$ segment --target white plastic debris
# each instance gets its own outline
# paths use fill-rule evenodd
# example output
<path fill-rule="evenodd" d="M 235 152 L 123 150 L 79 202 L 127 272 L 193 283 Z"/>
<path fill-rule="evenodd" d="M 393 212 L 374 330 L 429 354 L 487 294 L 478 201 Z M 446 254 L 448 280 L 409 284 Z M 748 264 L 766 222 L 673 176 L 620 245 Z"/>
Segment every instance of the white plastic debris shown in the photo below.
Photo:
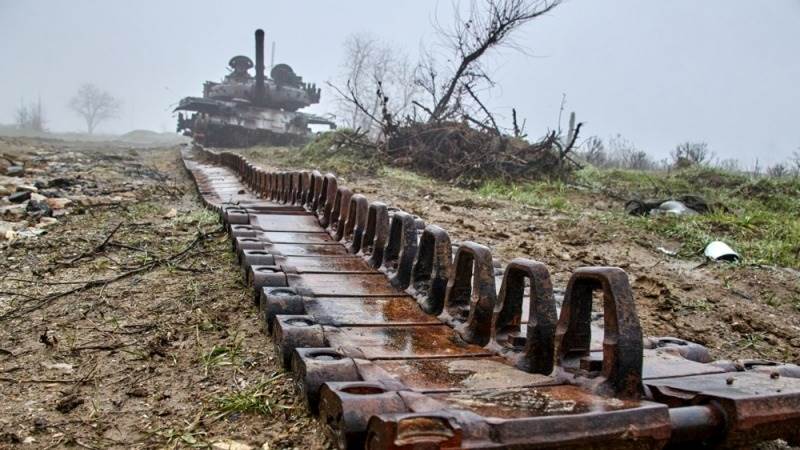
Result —
<path fill-rule="evenodd" d="M 698 214 L 698 212 L 688 207 L 683 203 L 679 201 L 673 200 L 669 200 L 661 203 L 658 209 L 652 211 L 662 214 L 687 215 L 694 215 Z"/>
<path fill-rule="evenodd" d="M 742 257 L 729 246 L 721 241 L 713 241 L 706 246 L 704 253 L 706 257 L 714 261 L 737 261 Z"/>
<path fill-rule="evenodd" d="M 657 247 L 657 250 L 664 254 L 668 255 L 669 256 L 675 256 L 677 255 L 677 251 L 670 250 L 664 247 Z"/>

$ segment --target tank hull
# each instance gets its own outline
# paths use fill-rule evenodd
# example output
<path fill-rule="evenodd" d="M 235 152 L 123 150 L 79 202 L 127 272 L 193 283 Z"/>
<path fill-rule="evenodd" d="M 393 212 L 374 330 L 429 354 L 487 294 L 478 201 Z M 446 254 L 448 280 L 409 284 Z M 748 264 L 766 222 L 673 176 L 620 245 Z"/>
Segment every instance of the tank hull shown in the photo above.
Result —
<path fill-rule="evenodd" d="M 260 144 L 273 145 L 293 145 L 305 143 L 312 134 L 309 125 L 318 124 L 334 127 L 335 125 L 327 119 L 310 114 L 293 111 L 287 111 L 253 106 L 243 102 L 194 97 L 187 97 L 182 100 L 176 110 L 192 112 L 192 115 L 187 117 L 179 116 L 177 131 L 194 138 L 198 143 L 220 147 L 246 147 Z"/>

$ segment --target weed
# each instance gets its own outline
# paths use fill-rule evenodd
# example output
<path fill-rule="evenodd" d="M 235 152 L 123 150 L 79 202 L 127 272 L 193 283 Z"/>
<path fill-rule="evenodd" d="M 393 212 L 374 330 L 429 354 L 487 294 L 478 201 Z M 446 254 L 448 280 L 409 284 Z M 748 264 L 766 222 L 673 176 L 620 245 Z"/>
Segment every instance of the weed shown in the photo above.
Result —
<path fill-rule="evenodd" d="M 268 416 L 272 414 L 274 408 L 283 409 L 290 409 L 293 407 L 273 402 L 274 393 L 270 392 L 271 388 L 286 376 L 280 373 L 275 372 L 265 379 L 247 388 L 231 394 L 216 398 L 214 401 L 216 405 L 215 418 L 219 419 L 233 413 L 250 413 L 264 415 Z"/>
<path fill-rule="evenodd" d="M 712 304 L 706 299 L 693 299 L 681 304 L 684 308 L 697 311 L 708 311 L 712 309 Z"/>
<path fill-rule="evenodd" d="M 204 368 L 205 375 L 207 376 L 210 369 L 221 366 L 234 366 L 239 364 L 239 358 L 241 354 L 242 341 L 237 332 L 232 338 L 232 343 L 229 345 L 215 345 L 208 351 L 201 355 L 201 362 Z"/>
<path fill-rule="evenodd" d="M 755 349 L 760 344 L 764 342 L 764 337 L 763 333 L 749 333 L 744 335 L 744 336 L 741 340 L 737 342 L 737 346 L 743 350 L 751 348 Z"/>
<path fill-rule="evenodd" d="M 203 438 L 206 433 L 202 431 L 184 430 L 180 430 L 173 428 L 167 428 L 155 432 L 155 435 L 166 441 L 162 448 L 168 448 L 172 449 L 185 447 L 194 448 L 209 448 L 209 444 Z"/>
<path fill-rule="evenodd" d="M 565 195 L 567 188 L 564 183 L 557 181 L 543 181 L 519 184 L 494 181 L 490 181 L 485 183 L 478 188 L 478 194 L 488 199 L 497 198 L 511 200 L 523 204 L 560 211 L 568 211 L 574 208 L 568 200 Z"/>

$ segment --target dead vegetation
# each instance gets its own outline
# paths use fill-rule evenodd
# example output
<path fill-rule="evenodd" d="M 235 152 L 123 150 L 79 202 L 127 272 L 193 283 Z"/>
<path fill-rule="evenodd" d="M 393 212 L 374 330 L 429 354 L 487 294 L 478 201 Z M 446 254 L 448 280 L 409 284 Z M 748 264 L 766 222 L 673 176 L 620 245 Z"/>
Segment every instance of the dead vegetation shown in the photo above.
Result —
<path fill-rule="evenodd" d="M 572 156 L 582 124 L 576 124 L 573 115 L 565 135 L 560 129 L 549 131 L 539 140 L 530 141 L 514 110 L 512 125 L 504 128 L 478 95 L 495 85 L 483 63 L 487 56 L 504 47 L 514 47 L 513 35 L 522 27 L 554 9 L 560 0 L 484 0 L 454 5 L 453 27 L 437 26 L 438 50 L 427 49 L 414 70 L 413 90 L 407 89 L 406 77 L 395 75 L 408 73 L 406 60 L 382 59 L 378 65 L 384 69 L 367 73 L 372 47 L 362 37 L 354 41 L 363 45 L 348 47 L 346 63 L 348 76 L 343 88 L 330 84 L 338 93 L 352 124 L 358 126 L 349 138 L 349 148 L 371 148 L 392 164 L 413 169 L 431 176 L 462 185 L 476 185 L 487 180 L 525 180 L 563 177 L 580 165 Z M 371 74 L 372 82 L 364 81 Z"/>

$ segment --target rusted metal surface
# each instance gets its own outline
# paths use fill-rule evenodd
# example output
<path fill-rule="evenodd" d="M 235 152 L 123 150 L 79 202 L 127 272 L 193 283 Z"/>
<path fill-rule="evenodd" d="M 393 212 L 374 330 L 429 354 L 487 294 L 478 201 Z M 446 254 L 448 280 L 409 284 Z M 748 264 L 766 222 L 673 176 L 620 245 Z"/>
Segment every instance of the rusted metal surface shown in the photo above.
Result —
<path fill-rule="evenodd" d="M 312 411 L 317 411 L 335 442 L 342 448 L 404 449 L 417 448 L 629 448 L 742 447 L 778 437 L 794 443 L 800 439 L 800 366 L 764 361 L 712 361 L 707 348 L 675 337 L 643 337 L 626 273 L 614 267 L 579 268 L 572 274 L 560 306 L 545 264 L 518 258 L 498 272 L 488 247 L 464 241 L 453 252 L 447 231 L 349 190 L 332 175 L 314 171 L 266 172 L 233 153 L 217 153 L 198 148 L 184 152 L 184 160 L 206 205 L 218 211 L 230 233 L 232 246 L 254 295 L 265 330 Z"/>

